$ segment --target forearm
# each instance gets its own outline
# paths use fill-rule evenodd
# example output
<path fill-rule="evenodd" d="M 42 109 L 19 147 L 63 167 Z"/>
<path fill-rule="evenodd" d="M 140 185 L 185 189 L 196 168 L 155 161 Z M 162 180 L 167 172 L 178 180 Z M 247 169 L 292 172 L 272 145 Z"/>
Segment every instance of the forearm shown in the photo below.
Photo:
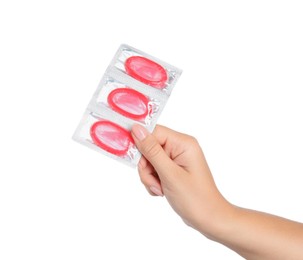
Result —
<path fill-rule="evenodd" d="M 268 214 L 251 210 L 231 206 L 228 213 L 229 218 L 225 218 L 225 225 L 220 225 L 221 230 L 213 235 L 212 239 L 228 247 L 247 259 L 303 259 L 303 224 Z"/>

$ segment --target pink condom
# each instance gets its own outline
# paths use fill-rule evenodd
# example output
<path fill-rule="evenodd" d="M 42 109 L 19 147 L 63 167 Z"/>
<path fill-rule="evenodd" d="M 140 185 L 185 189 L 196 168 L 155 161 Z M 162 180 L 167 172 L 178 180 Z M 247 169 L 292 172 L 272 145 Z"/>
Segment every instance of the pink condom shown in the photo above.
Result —
<path fill-rule="evenodd" d="M 144 57 L 138 56 L 132 56 L 125 61 L 125 67 L 127 74 L 128 74 L 134 78 L 148 85 L 161 89 L 165 87 L 165 84 L 167 80 L 167 74 L 164 68 L 160 65 L 151 60 L 148 59 Z"/>
<path fill-rule="evenodd" d="M 149 101 L 147 97 L 139 92 L 135 90 L 128 88 L 119 88 L 110 92 L 107 99 L 108 100 L 108 104 L 110 105 L 112 109 L 123 115 L 127 117 L 135 120 L 144 118 L 147 116 L 148 112 L 148 105 Z"/>
<path fill-rule="evenodd" d="M 97 121 L 91 126 L 90 133 L 93 141 L 96 145 L 109 152 L 116 155 L 121 156 L 125 155 L 128 151 L 129 147 L 133 142 L 130 132 L 118 125 L 112 122 L 108 121 Z"/>

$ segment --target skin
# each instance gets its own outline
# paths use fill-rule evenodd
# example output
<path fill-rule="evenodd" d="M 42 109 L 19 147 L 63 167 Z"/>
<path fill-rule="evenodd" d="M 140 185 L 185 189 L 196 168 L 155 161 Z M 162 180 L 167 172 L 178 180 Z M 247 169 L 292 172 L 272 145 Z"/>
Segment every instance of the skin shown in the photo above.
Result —
<path fill-rule="evenodd" d="M 132 129 L 132 135 L 136 145 L 143 155 L 138 165 L 138 169 L 141 180 L 150 194 L 156 196 L 165 196 L 171 206 L 186 224 L 197 230 L 205 236 L 228 247 L 247 259 L 303 259 L 303 224 L 265 213 L 238 207 L 227 201 L 222 195 L 217 188 L 201 148 L 196 139 L 188 135 L 177 132 L 162 126 L 157 126 L 152 135 L 142 126 L 135 124 Z"/>

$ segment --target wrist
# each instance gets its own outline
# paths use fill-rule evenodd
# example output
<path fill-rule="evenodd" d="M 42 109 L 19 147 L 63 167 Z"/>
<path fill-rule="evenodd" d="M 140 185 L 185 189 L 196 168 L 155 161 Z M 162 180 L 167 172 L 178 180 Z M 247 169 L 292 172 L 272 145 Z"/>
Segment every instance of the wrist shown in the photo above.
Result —
<path fill-rule="evenodd" d="M 222 197 L 216 201 L 214 205 L 215 205 L 213 209 L 210 213 L 206 221 L 199 223 L 197 230 L 209 239 L 217 242 L 221 242 L 225 240 L 232 232 L 235 222 L 237 212 L 237 208 L 226 200 L 226 199 Z"/>

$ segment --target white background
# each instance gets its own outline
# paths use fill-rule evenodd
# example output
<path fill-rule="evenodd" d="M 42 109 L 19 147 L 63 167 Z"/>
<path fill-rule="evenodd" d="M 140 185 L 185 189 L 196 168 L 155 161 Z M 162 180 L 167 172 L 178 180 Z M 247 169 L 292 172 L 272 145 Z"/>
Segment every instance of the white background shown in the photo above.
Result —
<path fill-rule="evenodd" d="M 302 95 L 303 47 L 303 9 L 301 1 L 132 1 L 32 1 L 4 1 L 0 1 L 0 114 L 1 118 L 0 167 L 0 259 L 172 259 L 241 259 L 238 255 L 223 246 L 207 240 L 202 235 L 186 226 L 171 209 L 165 199 L 150 197 L 139 180 L 136 170 L 112 160 L 71 140 L 72 135 L 103 73 L 121 43 L 126 43 L 181 68 L 183 72 L 160 118 L 159 123 L 196 137 L 203 148 L 219 188 L 226 198 L 236 205 L 261 210 L 303 222 L 302 196 L 303 152 Z"/>

